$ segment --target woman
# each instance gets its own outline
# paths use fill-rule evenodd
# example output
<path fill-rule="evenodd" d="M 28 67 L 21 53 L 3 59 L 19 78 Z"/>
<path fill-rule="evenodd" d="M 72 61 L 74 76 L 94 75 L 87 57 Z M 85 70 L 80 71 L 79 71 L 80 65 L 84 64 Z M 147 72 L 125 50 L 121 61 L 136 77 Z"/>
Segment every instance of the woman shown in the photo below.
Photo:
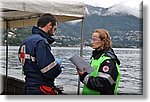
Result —
<path fill-rule="evenodd" d="M 91 65 L 94 69 L 94 71 L 92 73 L 82 72 L 78 70 L 78 73 L 80 77 L 80 80 L 84 85 L 83 89 L 82 94 L 97 95 L 95 94 L 108 95 L 117 94 L 117 90 L 120 78 L 120 71 L 119 66 L 120 62 L 117 57 L 114 53 L 114 52 L 111 46 L 111 41 L 110 37 L 109 32 L 103 29 L 97 29 L 93 32 L 92 37 L 92 48 L 95 49 L 92 53 L 91 61 Z"/>

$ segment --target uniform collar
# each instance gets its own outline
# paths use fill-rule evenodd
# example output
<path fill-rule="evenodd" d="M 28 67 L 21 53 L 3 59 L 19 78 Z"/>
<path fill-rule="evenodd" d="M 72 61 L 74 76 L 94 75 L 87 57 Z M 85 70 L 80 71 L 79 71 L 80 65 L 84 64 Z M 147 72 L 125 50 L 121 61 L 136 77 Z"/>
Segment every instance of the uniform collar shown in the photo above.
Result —
<path fill-rule="evenodd" d="M 119 64 L 117 65 L 120 65 L 120 61 L 119 60 L 115 54 L 113 49 L 103 50 L 99 50 L 95 49 L 92 53 L 92 54 L 91 58 L 98 59 L 103 55 L 101 54 L 105 54 L 105 56 L 107 56 L 114 60 Z"/>
<path fill-rule="evenodd" d="M 92 57 L 95 59 L 99 59 L 100 57 L 104 52 L 104 50 L 99 50 L 95 49 L 92 53 Z"/>
<path fill-rule="evenodd" d="M 51 44 L 55 41 L 54 38 L 50 37 L 52 36 L 48 34 L 41 29 L 37 27 L 34 26 L 32 29 L 32 34 L 38 34 L 45 38 L 48 42 L 50 44 Z"/>

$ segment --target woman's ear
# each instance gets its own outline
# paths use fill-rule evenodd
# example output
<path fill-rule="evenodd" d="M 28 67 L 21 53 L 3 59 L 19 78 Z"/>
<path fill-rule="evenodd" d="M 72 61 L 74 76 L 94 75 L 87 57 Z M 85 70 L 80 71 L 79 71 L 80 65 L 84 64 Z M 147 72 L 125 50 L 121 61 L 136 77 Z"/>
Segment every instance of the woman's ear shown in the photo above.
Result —
<path fill-rule="evenodd" d="M 103 46 L 105 43 L 105 39 L 103 39 L 102 42 Z"/>
<path fill-rule="evenodd" d="M 105 44 L 105 39 L 103 39 L 102 41 L 102 45 L 104 48 Z"/>

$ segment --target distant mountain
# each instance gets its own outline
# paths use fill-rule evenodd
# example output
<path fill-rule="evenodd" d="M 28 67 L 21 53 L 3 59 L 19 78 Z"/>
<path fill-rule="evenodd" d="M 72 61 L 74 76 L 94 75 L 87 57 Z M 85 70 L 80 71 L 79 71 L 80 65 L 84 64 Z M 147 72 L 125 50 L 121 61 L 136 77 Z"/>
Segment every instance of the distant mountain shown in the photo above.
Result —
<path fill-rule="evenodd" d="M 142 9 L 137 9 L 125 6 L 125 5 L 120 4 L 116 4 L 112 6 L 107 8 L 97 7 L 92 6 L 90 5 L 86 5 L 87 9 L 87 13 L 88 15 L 97 14 L 101 16 L 108 16 L 111 15 L 109 16 L 116 15 L 114 16 L 128 15 L 132 15 L 136 17 L 141 18 L 142 16 Z"/>
<path fill-rule="evenodd" d="M 96 29 L 98 28 L 102 28 L 108 30 L 110 34 L 112 40 L 113 46 L 118 47 L 132 47 L 130 46 L 142 47 L 142 43 L 143 27 L 143 19 L 137 16 L 136 17 L 136 13 L 139 12 L 140 15 L 141 11 L 134 11 L 137 12 L 135 13 L 133 13 L 133 10 L 127 10 L 130 8 L 126 8 L 122 6 L 122 8 L 121 9 L 119 5 L 115 5 L 113 6 L 108 8 L 96 7 L 88 5 L 86 5 L 86 15 L 84 21 L 84 37 L 85 45 L 90 45 L 90 41 L 92 32 Z M 53 45 L 56 46 L 80 46 L 81 32 L 82 24 L 81 20 L 77 20 L 77 21 L 62 23 L 59 24 L 58 29 L 56 32 L 57 33 L 55 37 L 56 41 L 57 42 Z M 15 32 L 16 36 L 13 36 L 11 35 L 9 42 L 10 45 L 19 45 L 24 38 L 30 34 L 31 34 L 31 27 L 23 27 L 25 28 L 20 28 L 16 30 L 12 31 Z"/>
<path fill-rule="evenodd" d="M 115 35 L 115 31 L 142 31 L 143 21 L 143 19 L 135 16 L 128 12 L 122 12 L 124 11 L 123 9 L 119 11 L 118 10 L 114 11 L 112 10 L 116 10 L 113 8 L 120 8 L 117 6 L 108 8 L 96 7 L 88 5 L 86 5 L 87 9 L 86 11 L 86 15 L 84 23 L 84 30 L 85 38 L 88 39 L 91 37 L 91 33 L 92 33 L 94 29 L 101 28 L 107 29 L 108 31 L 114 33 Z M 63 23 L 59 25 L 60 30 L 61 34 L 68 36 L 80 37 L 81 21 L 80 22 L 70 23 Z"/>

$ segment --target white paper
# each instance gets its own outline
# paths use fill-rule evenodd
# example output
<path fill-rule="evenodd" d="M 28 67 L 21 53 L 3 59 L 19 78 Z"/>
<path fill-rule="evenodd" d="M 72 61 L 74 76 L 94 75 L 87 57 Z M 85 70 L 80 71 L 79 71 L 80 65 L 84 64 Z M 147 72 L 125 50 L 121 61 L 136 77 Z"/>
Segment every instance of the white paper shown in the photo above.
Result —
<path fill-rule="evenodd" d="M 85 71 L 89 73 L 91 73 L 93 70 L 94 72 L 94 70 L 89 63 L 88 63 L 83 59 L 81 59 L 83 58 L 79 56 L 75 54 L 75 55 L 68 59 L 76 66 L 76 69 L 77 67 L 80 71 L 84 72 L 82 71 Z"/>

